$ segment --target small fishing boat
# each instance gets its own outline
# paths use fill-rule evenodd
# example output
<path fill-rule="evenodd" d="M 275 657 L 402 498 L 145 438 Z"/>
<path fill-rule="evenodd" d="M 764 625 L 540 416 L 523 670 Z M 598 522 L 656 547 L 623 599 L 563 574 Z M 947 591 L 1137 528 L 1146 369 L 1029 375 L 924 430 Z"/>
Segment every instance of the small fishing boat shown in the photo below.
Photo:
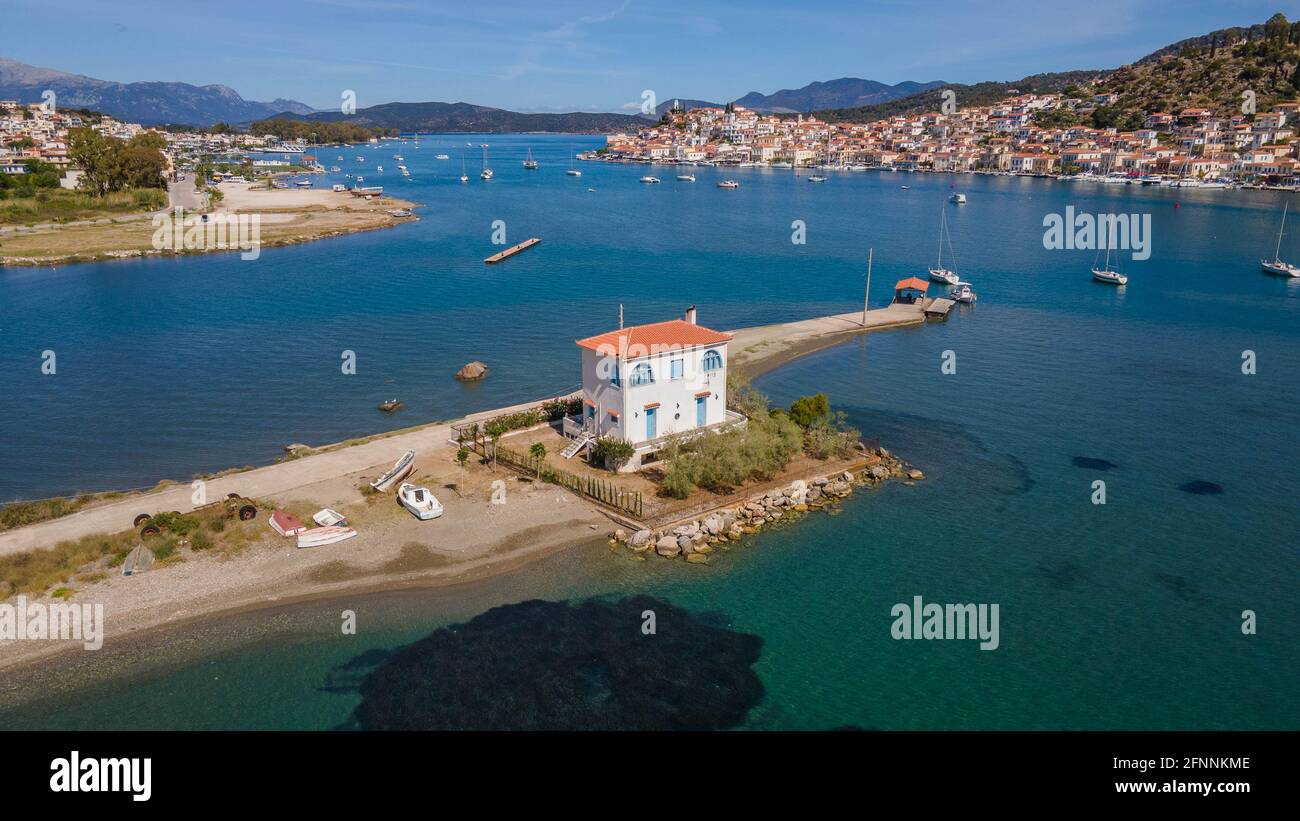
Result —
<path fill-rule="evenodd" d="M 377 173 L 382 173 L 383 171 L 383 166 L 381 165 L 377 165 L 376 170 Z"/>
<path fill-rule="evenodd" d="M 954 193 L 949 199 L 949 201 L 955 204 L 965 204 L 967 201 L 966 195 L 962 193 Z"/>
<path fill-rule="evenodd" d="M 444 511 L 443 507 L 427 488 L 419 487 L 409 483 L 403 483 L 399 488 L 397 495 L 399 501 L 403 506 L 420 520 L 428 520 L 440 517 Z"/>
<path fill-rule="evenodd" d="M 435 157 L 436 160 L 450 160 L 449 155 L 445 154 L 437 154 Z"/>
<path fill-rule="evenodd" d="M 1274 275 L 1292 277 L 1300 277 L 1300 267 L 1281 260 L 1280 255 L 1280 245 L 1283 234 L 1289 203 L 1284 204 L 1284 210 L 1276 244 L 1274 257 L 1271 261 L 1261 259 L 1261 269 L 1266 273 Z"/>
<path fill-rule="evenodd" d="M 1108 246 L 1106 253 L 1106 259 L 1103 269 L 1098 269 L 1094 266 L 1091 270 L 1094 280 L 1107 284 L 1117 285 L 1122 286 L 1127 284 L 1128 278 L 1119 272 L 1109 269 L 1109 254 L 1110 250 Z"/>
<path fill-rule="evenodd" d="M 735 180 L 723 180 L 717 184 L 717 188 L 734 189 L 738 188 L 740 184 Z"/>
<path fill-rule="evenodd" d="M 978 297 L 971 287 L 970 283 L 958 281 L 951 293 L 952 298 L 959 302 L 967 304 L 974 304 Z"/>
<path fill-rule="evenodd" d="M 660 178 L 653 176 L 648 175 L 640 177 L 640 183 L 651 184 L 657 184 L 661 182 Z"/>
<path fill-rule="evenodd" d="M 297 536 L 297 548 L 312 548 L 340 542 L 357 536 L 357 531 L 348 527 L 330 526 L 309 529 Z"/>
<path fill-rule="evenodd" d="M 376 407 L 380 410 L 386 412 L 393 412 L 402 407 L 403 403 L 395 398 L 381 403 Z"/>
<path fill-rule="evenodd" d="M 322 527 L 346 526 L 347 522 L 346 517 L 334 510 L 329 508 L 325 508 L 313 514 L 313 521 L 318 525 Z"/>
<path fill-rule="evenodd" d="M 329 168 L 330 172 L 335 173 L 341 172 L 341 167 L 337 166 L 338 165 L 334 165 Z"/>
<path fill-rule="evenodd" d="M 527 156 L 523 163 L 523 167 L 528 170 L 534 170 L 538 168 L 538 163 L 532 158 L 531 151 L 531 147 L 529 147 L 527 151 Z"/>
<path fill-rule="evenodd" d="M 146 571 L 152 563 L 154 556 L 151 550 L 142 544 L 138 544 L 132 549 L 123 562 L 122 576 L 131 576 Z"/>
<path fill-rule="evenodd" d="M 413 471 L 415 454 L 414 450 L 409 450 L 396 461 L 392 468 L 376 480 L 370 484 L 373 489 L 385 493 L 406 478 Z"/>
<path fill-rule="evenodd" d="M 296 536 L 307 530 L 306 525 L 297 517 L 283 510 L 276 510 L 268 517 L 268 522 L 271 528 L 281 536 Z"/>
<path fill-rule="evenodd" d="M 681 181 L 696 182 L 696 177 L 692 174 L 679 174 L 676 178 L 677 180 Z"/>
<path fill-rule="evenodd" d="M 814 183 L 818 183 L 825 182 L 828 178 L 820 174 L 812 174 L 808 179 L 808 181 Z"/>
<path fill-rule="evenodd" d="M 905 185 L 901 185 L 900 188 L 902 190 L 910 190 L 910 186 Z"/>
<path fill-rule="evenodd" d="M 366 159 L 362 156 L 358 155 L 355 160 L 359 163 L 364 163 Z"/>
<path fill-rule="evenodd" d="M 299 180 L 295 182 L 295 186 L 302 188 L 308 188 L 312 187 L 312 182 L 309 180 Z"/>

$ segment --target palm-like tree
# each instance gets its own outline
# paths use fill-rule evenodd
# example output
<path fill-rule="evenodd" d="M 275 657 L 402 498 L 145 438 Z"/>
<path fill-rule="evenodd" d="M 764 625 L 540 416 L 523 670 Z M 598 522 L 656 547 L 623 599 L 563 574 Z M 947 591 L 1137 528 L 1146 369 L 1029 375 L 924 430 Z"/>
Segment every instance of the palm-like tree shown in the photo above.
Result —
<path fill-rule="evenodd" d="M 536 465 L 537 478 L 540 480 L 540 470 L 547 454 L 547 448 L 543 443 L 537 442 L 531 446 L 529 452 L 535 461 Z"/>

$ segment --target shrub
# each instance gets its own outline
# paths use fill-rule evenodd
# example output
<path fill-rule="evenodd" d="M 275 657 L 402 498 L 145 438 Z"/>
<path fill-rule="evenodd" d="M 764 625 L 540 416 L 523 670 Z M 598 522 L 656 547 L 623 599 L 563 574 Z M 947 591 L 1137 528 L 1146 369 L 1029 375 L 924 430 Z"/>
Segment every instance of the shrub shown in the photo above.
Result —
<path fill-rule="evenodd" d="M 165 531 L 181 535 L 185 535 L 200 528 L 202 523 L 198 518 L 174 512 L 163 512 L 153 515 L 151 522 Z"/>
<path fill-rule="evenodd" d="M 630 460 L 635 453 L 635 447 L 626 440 L 611 436 L 598 438 L 594 445 L 593 455 L 596 462 L 607 466 L 614 470 L 618 470 Z"/>
<path fill-rule="evenodd" d="M 687 497 L 697 489 L 690 477 L 689 471 L 683 462 L 679 460 L 675 460 L 664 475 L 661 484 L 661 490 L 664 495 L 674 498 L 682 499 Z"/>
<path fill-rule="evenodd" d="M 824 420 L 830 416 L 830 408 L 828 399 L 825 394 L 820 392 L 814 395 L 801 397 L 792 403 L 789 414 L 790 418 L 801 427 L 808 428 Z"/>
<path fill-rule="evenodd" d="M 66 587 L 59 587 L 51 593 L 52 598 L 65 599 L 70 599 L 74 591 L 70 588 Z"/>
<path fill-rule="evenodd" d="M 223 532 L 226 526 L 226 521 L 222 518 L 218 517 L 209 520 L 208 527 L 212 532 L 217 533 Z"/>
<path fill-rule="evenodd" d="M 190 545 L 192 549 L 197 551 L 210 549 L 214 544 L 210 535 L 202 529 L 194 532 L 190 539 Z"/>
<path fill-rule="evenodd" d="M 156 560 L 163 560 L 168 558 L 175 554 L 177 547 L 178 541 L 173 535 L 149 547 Z"/>

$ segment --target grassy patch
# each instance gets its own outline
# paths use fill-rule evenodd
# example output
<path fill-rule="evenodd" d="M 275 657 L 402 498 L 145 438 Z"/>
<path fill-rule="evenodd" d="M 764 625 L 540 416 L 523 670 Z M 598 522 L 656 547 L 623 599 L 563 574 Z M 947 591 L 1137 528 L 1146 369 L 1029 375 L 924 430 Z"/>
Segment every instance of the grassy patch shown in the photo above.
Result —
<path fill-rule="evenodd" d="M 130 532 L 111 535 L 93 535 L 74 541 L 61 542 L 52 548 L 0 557 L 0 597 L 22 593 L 41 593 L 53 586 L 70 581 L 77 570 L 90 563 L 111 556 L 110 565 L 120 564 L 133 547 L 135 534 Z"/>
<path fill-rule="evenodd" d="M 168 199 L 164 189 L 139 189 L 110 193 L 101 198 L 86 192 L 60 189 L 41 189 L 31 196 L 0 199 L 0 225 L 18 224 L 25 225 L 49 222 L 66 222 L 75 220 L 117 216 L 156 210 L 166 206 Z"/>

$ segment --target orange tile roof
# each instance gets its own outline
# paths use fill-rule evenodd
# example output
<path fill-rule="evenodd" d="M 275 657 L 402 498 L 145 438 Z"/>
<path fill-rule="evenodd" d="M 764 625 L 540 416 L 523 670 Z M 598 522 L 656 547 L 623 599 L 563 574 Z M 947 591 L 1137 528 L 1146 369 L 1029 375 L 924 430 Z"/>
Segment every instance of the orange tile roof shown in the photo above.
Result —
<path fill-rule="evenodd" d="M 680 348 L 714 344 L 730 341 L 733 336 L 678 319 L 625 328 L 577 340 L 576 345 L 596 351 L 614 351 L 634 357 L 647 355 L 659 348 L 676 347 Z"/>

